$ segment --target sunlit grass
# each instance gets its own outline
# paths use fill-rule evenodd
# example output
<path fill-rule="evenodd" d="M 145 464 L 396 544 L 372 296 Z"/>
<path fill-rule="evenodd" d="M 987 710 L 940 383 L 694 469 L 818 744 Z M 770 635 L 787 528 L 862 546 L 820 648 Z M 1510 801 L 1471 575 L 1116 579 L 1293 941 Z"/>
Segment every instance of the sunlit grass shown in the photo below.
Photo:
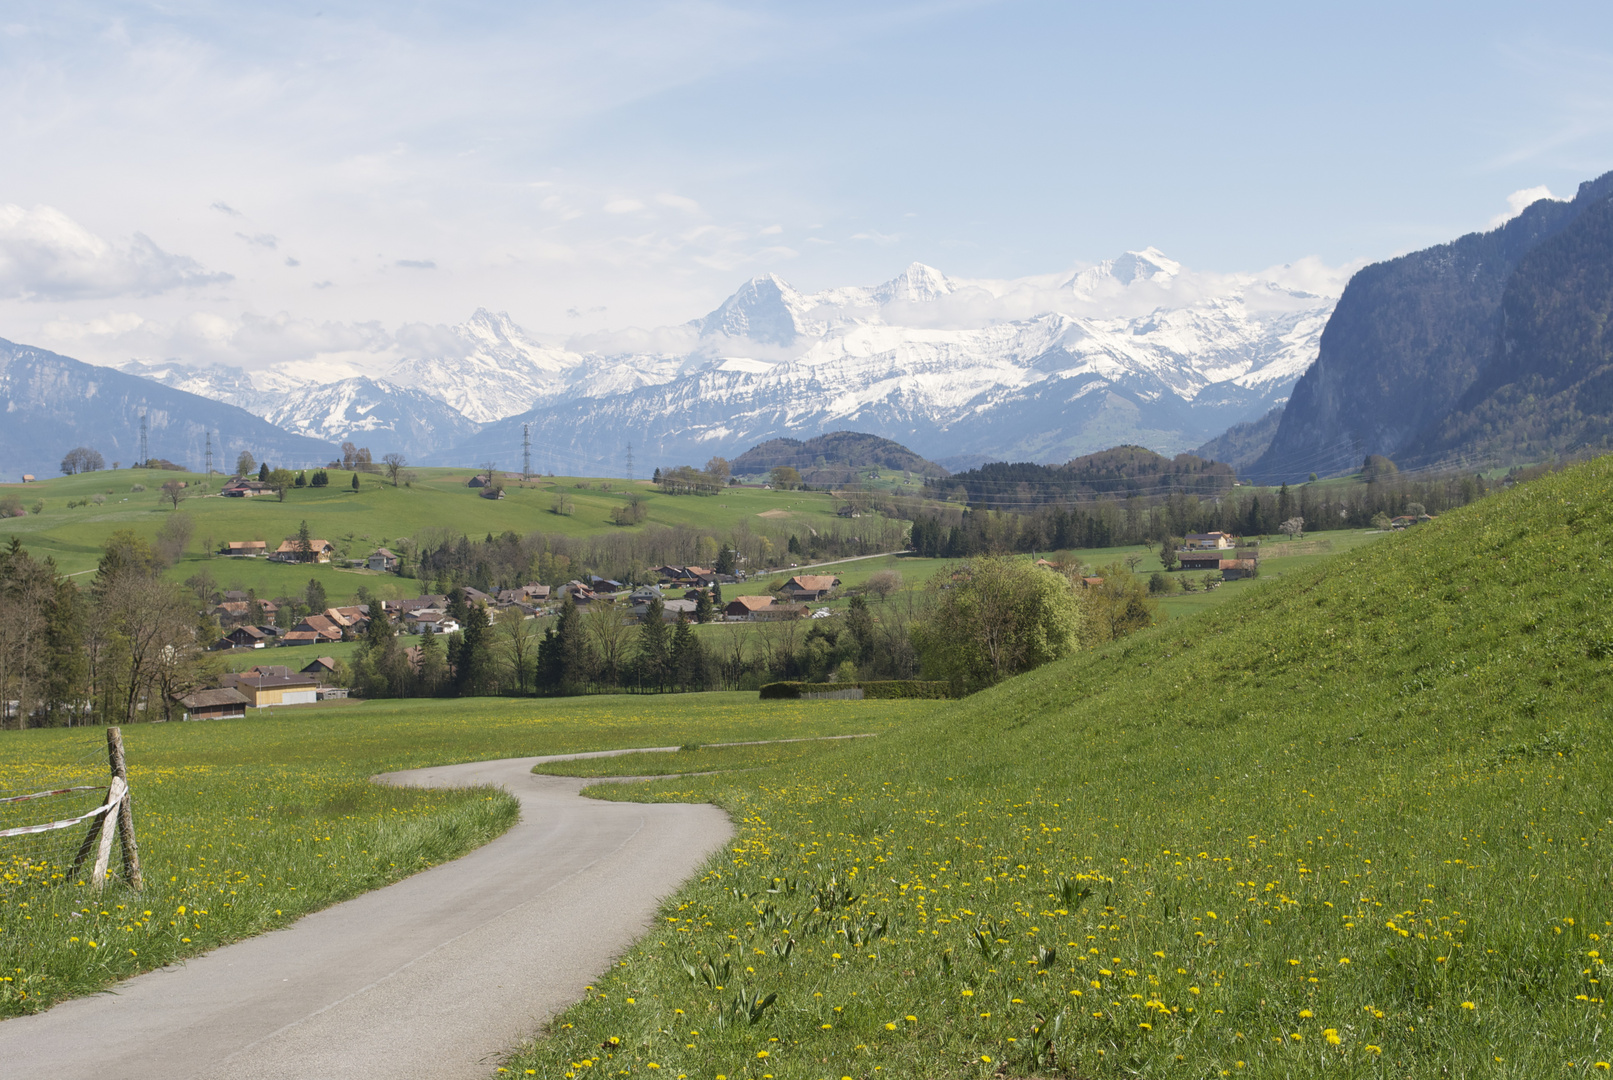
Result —
<path fill-rule="evenodd" d="M 124 733 L 146 889 L 136 894 L 116 884 L 97 896 L 83 880 L 64 881 L 80 829 L 62 833 L 51 860 L 18 863 L 13 857 L 39 849 L 0 840 L 0 1015 L 26 1012 L 272 927 L 461 854 L 505 830 L 516 818 L 514 799 L 489 789 L 441 791 L 379 786 L 368 779 L 378 772 L 452 762 L 597 749 L 883 731 L 931 706 L 915 702 L 758 702 L 753 694 L 707 694 L 659 698 L 632 696 L 542 701 L 500 700 L 382 702 L 255 713 L 246 720 L 126 726 Z M 105 781 L 102 728 L 0 732 L 0 788 L 15 791 Z M 48 809 L 25 820 L 51 820 Z"/>
<path fill-rule="evenodd" d="M 554 1077 L 654 1075 L 741 1079 L 899 1076 L 1597 1076 L 1613 1056 L 1606 996 L 1613 917 L 1613 788 L 1609 788 L 1613 573 L 1604 550 L 1613 520 L 1613 459 L 1603 459 L 1251 589 L 1239 599 L 947 706 L 905 729 L 764 769 L 590 788 L 599 798 L 718 801 L 739 821 L 740 837 L 662 909 L 659 926 L 507 1069 Z M 749 1007 L 777 994 L 753 1024 Z"/>

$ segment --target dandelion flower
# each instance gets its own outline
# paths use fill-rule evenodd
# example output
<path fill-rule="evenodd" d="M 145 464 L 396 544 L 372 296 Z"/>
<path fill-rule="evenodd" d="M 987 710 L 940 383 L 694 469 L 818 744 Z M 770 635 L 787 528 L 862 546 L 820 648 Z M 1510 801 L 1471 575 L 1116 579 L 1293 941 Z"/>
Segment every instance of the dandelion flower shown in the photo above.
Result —
<path fill-rule="evenodd" d="M 1461 1007 L 1465 1010 L 1475 1010 L 1476 1006 L 1474 1002 L 1470 1001 L 1465 1001 L 1461 1003 Z"/>

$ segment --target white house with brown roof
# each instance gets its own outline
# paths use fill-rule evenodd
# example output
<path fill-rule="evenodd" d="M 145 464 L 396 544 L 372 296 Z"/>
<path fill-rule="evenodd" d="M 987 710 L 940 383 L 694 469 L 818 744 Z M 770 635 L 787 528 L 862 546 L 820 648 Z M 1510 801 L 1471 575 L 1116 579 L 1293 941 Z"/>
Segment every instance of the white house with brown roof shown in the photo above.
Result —
<path fill-rule="evenodd" d="M 789 579 L 784 588 L 791 598 L 799 602 L 820 600 L 826 597 L 835 588 L 841 584 L 841 579 L 832 575 L 798 575 Z"/>
<path fill-rule="evenodd" d="M 298 537 L 289 537 L 268 557 L 273 561 L 293 563 L 304 561 L 301 553 Z M 335 546 L 326 540 L 314 538 L 310 540 L 312 555 L 308 561 L 320 563 L 329 563 L 336 552 Z"/>

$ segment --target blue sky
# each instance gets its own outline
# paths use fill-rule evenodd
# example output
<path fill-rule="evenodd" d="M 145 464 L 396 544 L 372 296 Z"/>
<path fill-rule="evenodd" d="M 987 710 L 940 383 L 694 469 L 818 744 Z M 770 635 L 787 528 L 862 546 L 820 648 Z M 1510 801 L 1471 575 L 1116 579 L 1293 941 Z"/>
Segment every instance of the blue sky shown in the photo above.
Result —
<path fill-rule="evenodd" d="M 8 6 L 0 24 L 0 334 L 108 363 L 135 356 L 251 361 L 370 349 L 405 323 L 454 323 L 484 305 L 550 335 L 682 321 L 706 312 L 751 275 L 774 271 L 804 289 L 879 282 L 917 259 L 956 276 L 1010 277 L 1066 270 L 1151 244 L 1196 270 L 1252 270 L 1314 256 L 1333 266 L 1396 254 L 1488 226 L 1515 191 L 1543 186 L 1563 197 L 1613 163 L 1613 6 L 1582 4 L 1131 5 L 1060 3 L 275 4 L 268 10 L 195 1 L 160 4 L 78 2 Z"/>

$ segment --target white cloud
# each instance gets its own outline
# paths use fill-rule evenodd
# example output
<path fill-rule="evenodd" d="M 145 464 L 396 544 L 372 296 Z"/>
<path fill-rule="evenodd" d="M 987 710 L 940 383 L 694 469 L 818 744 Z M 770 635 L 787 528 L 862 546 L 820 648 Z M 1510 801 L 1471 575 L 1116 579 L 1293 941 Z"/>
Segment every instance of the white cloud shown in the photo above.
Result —
<path fill-rule="evenodd" d="M 655 200 L 658 204 L 692 213 L 699 213 L 701 208 L 699 203 L 694 199 L 669 193 L 663 193 L 656 196 Z"/>
<path fill-rule="evenodd" d="M 217 284 L 233 280 L 230 274 L 211 272 L 191 257 L 166 252 L 145 235 L 137 232 L 125 247 L 105 240 L 54 207 L 37 206 L 30 210 L 11 204 L 0 204 L 0 297 L 33 300 L 106 299 L 116 297 L 147 297 L 177 289 Z"/>
<path fill-rule="evenodd" d="M 1493 229 L 1516 217 L 1536 201 L 1555 198 L 1546 185 L 1539 185 L 1516 191 L 1507 196 L 1508 211 L 1497 215 L 1489 220 L 1489 228 Z"/>
<path fill-rule="evenodd" d="M 605 212 L 613 214 L 620 214 L 636 212 L 645 209 L 645 204 L 640 200 L 628 198 L 611 200 L 603 206 Z"/>
<path fill-rule="evenodd" d="M 321 382 L 347 377 L 354 365 L 378 370 L 395 357 L 399 338 L 377 323 L 346 323 L 295 318 L 284 311 L 268 317 L 249 313 L 233 317 L 207 312 L 191 312 L 170 321 L 150 319 L 133 312 L 111 312 L 84 319 L 57 319 L 43 324 L 42 331 L 51 346 L 87 361 L 113 365 L 131 359 L 155 361 L 177 358 L 192 364 L 222 364 L 256 370 L 272 365 L 322 363 L 336 368 Z M 415 330 L 412 341 L 424 338 Z"/>

